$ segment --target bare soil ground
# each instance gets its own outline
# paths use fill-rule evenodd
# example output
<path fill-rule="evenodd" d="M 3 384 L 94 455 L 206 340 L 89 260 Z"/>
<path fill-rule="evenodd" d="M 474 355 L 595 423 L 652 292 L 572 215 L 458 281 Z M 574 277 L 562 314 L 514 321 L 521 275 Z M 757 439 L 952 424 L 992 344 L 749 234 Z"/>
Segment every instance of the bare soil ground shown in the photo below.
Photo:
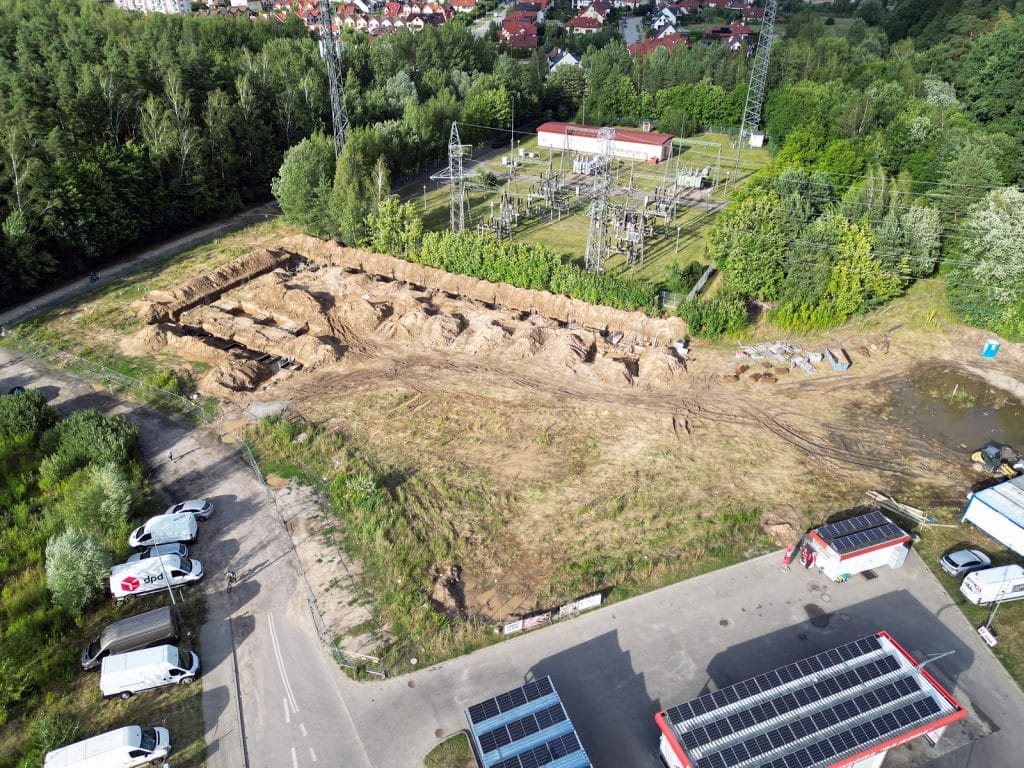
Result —
<path fill-rule="evenodd" d="M 581 321 L 567 321 L 561 309 L 550 314 L 462 296 L 423 273 L 416 283 L 336 264 L 322 254 L 302 253 L 300 239 L 264 237 L 246 263 L 229 265 L 220 278 L 147 296 L 133 308 L 147 325 L 121 344 L 122 352 L 196 363 L 200 389 L 242 407 L 261 401 L 290 401 L 289 414 L 330 426 L 388 473 L 389 490 L 415 514 L 450 528 L 465 545 L 459 562 L 465 613 L 496 621 L 620 582 L 651 587 L 734 544 L 727 514 L 755 514 L 775 543 L 786 544 L 813 522 L 856 504 L 866 490 L 875 489 L 932 506 L 957 505 L 974 478 L 963 455 L 934 438 L 927 423 L 911 423 L 891 411 L 890 401 L 925 365 L 944 364 L 1011 390 L 1024 380 L 1024 352 L 1019 345 L 1005 345 L 995 366 L 978 357 L 985 333 L 955 324 L 940 307 L 941 284 L 915 286 L 907 298 L 834 332 L 796 339 L 812 350 L 836 345 L 847 350 L 854 364 L 843 374 L 819 365 L 816 375 L 763 369 L 771 383 L 738 372 L 734 345 L 696 345 L 684 363 L 665 342 L 681 334 L 678 322 L 641 326 L 620 318 L 611 324 L 597 309 Z M 293 533 L 308 542 L 318 523 L 306 519 Z M 307 553 L 309 561 L 333 562 L 325 550 Z M 608 330 L 632 343 L 609 344 Z M 112 328 L 131 327 L 123 317 Z"/>

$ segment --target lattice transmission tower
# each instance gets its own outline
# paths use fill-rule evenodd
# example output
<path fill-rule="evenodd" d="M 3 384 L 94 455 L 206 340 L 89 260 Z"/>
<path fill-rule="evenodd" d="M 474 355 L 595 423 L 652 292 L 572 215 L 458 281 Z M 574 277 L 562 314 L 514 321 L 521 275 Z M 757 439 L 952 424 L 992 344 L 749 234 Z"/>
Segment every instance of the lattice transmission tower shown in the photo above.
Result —
<path fill-rule="evenodd" d="M 603 127 L 598 132 L 599 154 L 595 157 L 594 174 L 595 179 L 592 189 L 592 199 L 589 212 L 590 222 L 588 237 L 585 252 L 585 269 L 602 272 L 609 253 L 609 203 L 611 184 L 612 144 L 615 135 L 613 128 Z"/>
<path fill-rule="evenodd" d="M 344 135 L 348 122 L 342 89 L 343 85 L 342 76 L 343 44 L 334 34 L 333 25 L 333 12 L 329 0 L 319 0 L 318 6 L 321 19 L 321 29 L 320 52 L 327 65 L 332 116 L 335 150 L 336 156 L 340 157 L 344 144 Z"/>
<path fill-rule="evenodd" d="M 449 181 L 450 201 L 450 228 L 453 233 L 461 232 L 466 229 L 466 221 L 468 217 L 465 180 L 468 175 L 463 166 L 463 159 L 468 145 L 462 145 L 458 131 L 457 122 L 453 122 L 451 128 L 448 149 L 448 168 L 430 177 L 434 180 L 445 180 Z"/>
<path fill-rule="evenodd" d="M 756 132 L 761 120 L 761 113 L 766 89 L 771 47 L 774 35 L 774 26 L 777 10 L 778 0 L 767 0 L 761 29 L 748 88 L 740 131 L 737 143 L 737 165 L 739 160 L 739 153 L 744 140 Z"/>

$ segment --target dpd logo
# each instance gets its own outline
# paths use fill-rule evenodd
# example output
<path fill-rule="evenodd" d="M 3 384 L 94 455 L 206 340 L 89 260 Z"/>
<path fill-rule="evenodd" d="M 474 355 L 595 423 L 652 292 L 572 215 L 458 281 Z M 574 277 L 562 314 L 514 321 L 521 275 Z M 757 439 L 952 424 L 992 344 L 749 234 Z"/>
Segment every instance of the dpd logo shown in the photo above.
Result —
<path fill-rule="evenodd" d="M 140 586 L 140 580 L 134 576 L 127 576 L 121 582 L 121 588 L 126 592 L 135 592 Z"/>

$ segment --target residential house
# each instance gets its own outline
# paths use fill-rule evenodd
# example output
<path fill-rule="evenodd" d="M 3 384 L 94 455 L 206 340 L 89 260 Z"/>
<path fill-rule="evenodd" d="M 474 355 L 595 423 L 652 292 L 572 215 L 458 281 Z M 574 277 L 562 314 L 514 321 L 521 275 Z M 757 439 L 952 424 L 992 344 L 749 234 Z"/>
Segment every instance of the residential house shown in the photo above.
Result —
<path fill-rule="evenodd" d="M 559 67 L 570 66 L 580 66 L 580 60 L 570 52 L 564 50 L 556 47 L 547 55 L 548 63 L 548 73 L 549 75 Z"/>
<path fill-rule="evenodd" d="M 743 10 L 742 16 L 742 20 L 747 23 L 751 22 L 755 22 L 759 23 L 763 21 L 765 12 L 764 7 L 753 7 L 753 6 Z"/>
<path fill-rule="evenodd" d="M 537 46 L 538 32 L 536 24 L 530 23 L 504 20 L 499 31 L 499 38 L 512 47 L 521 48 L 532 48 Z"/>
<path fill-rule="evenodd" d="M 581 15 L 577 15 L 571 19 L 566 24 L 566 29 L 573 34 L 579 35 L 594 34 L 600 32 L 603 28 L 603 24 L 591 17 Z"/>
<path fill-rule="evenodd" d="M 688 46 L 686 38 L 677 33 L 665 37 L 651 38 L 628 46 L 629 55 L 633 58 L 642 58 L 652 53 L 659 48 L 663 48 L 668 51 L 672 51 L 679 45 Z"/>
<path fill-rule="evenodd" d="M 147 13 L 186 14 L 191 12 L 191 3 L 187 0 L 115 0 L 115 6 L 130 11 L 139 11 Z"/>
<path fill-rule="evenodd" d="M 477 0 L 451 0 L 450 4 L 454 11 L 458 13 L 469 13 L 475 10 L 477 6 Z"/>
<path fill-rule="evenodd" d="M 612 8 L 609 2 L 602 0 L 596 0 L 592 3 L 578 16 L 591 18 L 599 22 L 603 25 L 607 20 Z"/>
<path fill-rule="evenodd" d="M 534 24 L 535 26 L 538 22 L 538 16 L 536 12 L 530 11 L 524 11 L 514 10 L 507 13 L 504 20 L 514 22 Z"/>
<path fill-rule="evenodd" d="M 537 23 L 543 23 L 545 19 L 544 7 L 540 3 L 532 2 L 521 2 L 514 5 L 512 9 L 513 12 L 517 12 L 532 13 L 536 15 Z"/>

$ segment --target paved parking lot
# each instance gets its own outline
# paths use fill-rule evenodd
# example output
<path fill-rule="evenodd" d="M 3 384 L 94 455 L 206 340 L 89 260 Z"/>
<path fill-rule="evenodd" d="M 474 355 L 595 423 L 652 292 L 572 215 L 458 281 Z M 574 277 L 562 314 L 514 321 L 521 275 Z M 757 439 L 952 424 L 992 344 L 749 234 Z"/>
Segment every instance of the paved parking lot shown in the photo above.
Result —
<path fill-rule="evenodd" d="M 952 650 L 953 654 L 929 664 L 928 670 L 970 710 L 969 718 L 951 727 L 935 751 L 920 740 L 892 752 L 886 765 L 993 768 L 1017 765 L 1024 750 L 1024 696 L 916 555 L 900 570 L 881 569 L 874 580 L 855 579 L 840 585 L 798 568 L 787 574 L 780 570 L 780 554 L 773 554 L 624 602 L 413 675 L 369 686 L 343 685 L 344 694 L 373 766 L 418 768 L 438 729 L 447 733 L 465 727 L 462 708 L 535 677 L 552 675 L 596 768 L 657 768 L 657 730 L 652 718 L 656 712 L 705 692 L 886 628 L 917 659 Z"/>

